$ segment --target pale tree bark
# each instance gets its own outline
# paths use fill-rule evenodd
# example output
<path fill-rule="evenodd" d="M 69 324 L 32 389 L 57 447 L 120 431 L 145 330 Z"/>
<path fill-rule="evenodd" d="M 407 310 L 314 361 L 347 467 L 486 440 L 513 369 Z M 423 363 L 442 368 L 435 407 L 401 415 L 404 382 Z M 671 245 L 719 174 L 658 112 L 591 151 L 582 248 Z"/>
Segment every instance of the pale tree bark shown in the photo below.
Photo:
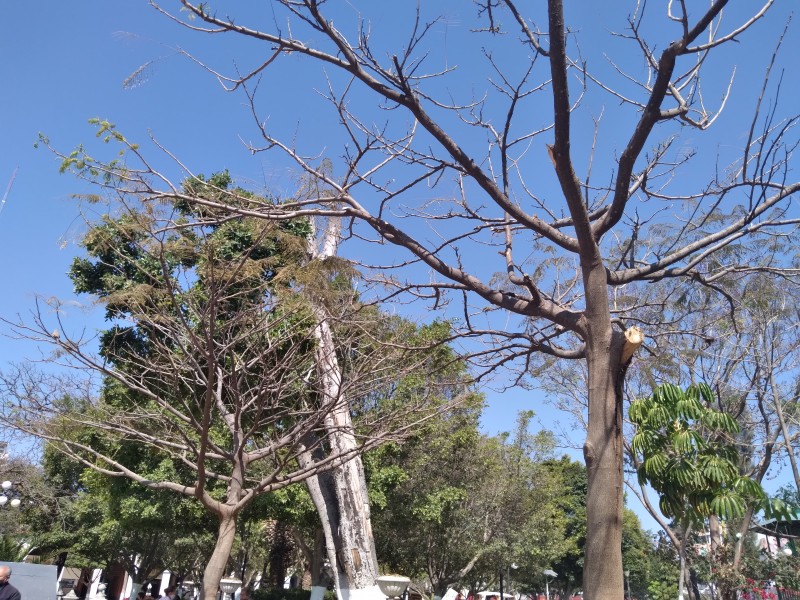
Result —
<path fill-rule="evenodd" d="M 773 390 L 773 405 L 783 439 L 794 480 L 796 490 L 800 495 L 800 471 L 794 451 L 794 446 L 797 436 L 790 433 L 784 414 L 783 407 L 784 399 L 779 394 L 774 393 L 779 387 L 776 382 L 774 372 L 770 371 L 769 375 L 770 381 L 770 385 Z M 792 405 L 796 405 L 800 396 L 795 391 L 795 395 L 787 402 Z"/>
<path fill-rule="evenodd" d="M 312 305 L 317 322 L 314 331 L 316 341 L 315 360 L 324 406 L 328 407 L 324 421 L 332 453 L 352 455 L 352 459 L 324 474 L 308 480 L 308 487 L 323 523 L 329 562 L 334 573 L 334 582 L 340 600 L 374 598 L 379 600 L 382 596 L 374 581 L 379 572 L 371 524 L 366 480 L 361 459 L 357 452 L 357 445 L 348 399 L 342 385 L 345 376 L 337 358 L 337 346 L 324 301 L 319 300 Z M 313 235 L 308 246 L 311 260 L 322 261 L 336 256 L 340 238 L 340 219 L 329 218 L 322 235 L 321 246 L 317 248 L 317 241 Z M 316 596 L 322 590 L 315 588 Z"/>
<path fill-rule="evenodd" d="M 621 551 L 623 334 L 643 306 L 624 292 L 640 281 L 658 287 L 677 279 L 711 290 L 723 278 L 760 269 L 775 272 L 790 265 L 757 265 L 720 252 L 748 235 L 764 240 L 779 232 L 792 235 L 798 223 L 785 212 L 800 184 L 791 180 L 796 115 L 770 109 L 761 114 L 770 67 L 750 121 L 741 124 L 741 152 L 725 175 L 712 160 L 701 183 L 693 170 L 692 137 L 710 129 L 730 97 L 732 84 L 715 82 L 720 100 L 716 110 L 707 108 L 700 82 L 710 54 L 721 57 L 763 20 L 774 1 L 767 0 L 730 26 L 722 20 L 723 0 L 696 10 L 687 3 L 665 2 L 663 21 L 650 26 L 654 3 L 635 3 L 623 18 L 627 28 L 623 36 L 640 55 L 635 77 L 614 62 L 597 76 L 592 68 L 606 50 L 595 46 L 588 55 L 568 45 L 581 32 L 567 23 L 562 0 L 524 7 L 536 17 L 523 13 L 515 0 L 481 1 L 469 34 L 488 36 L 481 56 L 465 56 L 471 78 L 483 63 L 486 87 L 460 94 L 447 80 L 455 68 L 441 53 L 435 18 L 427 22 L 426 3 L 418 4 L 409 17 L 407 39 L 397 44 L 398 22 L 382 28 L 370 21 L 368 13 L 385 9 L 381 3 L 348 3 L 347 11 L 317 0 L 274 0 L 275 18 L 251 26 L 202 4 L 181 0 L 183 12 L 170 14 L 153 0 L 155 7 L 190 30 L 244 36 L 268 49 L 254 69 L 228 77 L 193 56 L 230 88 L 244 91 L 263 142 L 248 147 L 253 153 L 279 152 L 325 191 L 277 205 L 245 196 L 221 202 L 184 193 L 151 166 L 137 146 L 123 142 L 123 150 L 142 170 L 124 170 L 86 158 L 91 169 L 65 154 L 65 165 L 104 185 L 99 174 L 109 173 L 153 202 L 174 198 L 204 207 L 272 220 L 312 217 L 342 217 L 349 238 L 374 245 L 376 255 L 391 247 L 405 251 L 374 259 L 365 252 L 354 260 L 395 298 L 430 300 L 434 309 L 455 298 L 453 336 L 486 342 L 488 347 L 467 350 L 481 376 L 512 367 L 511 385 L 526 376 L 538 356 L 585 361 L 588 373 L 588 422 L 585 454 L 590 473 L 584 593 L 587 600 L 623 599 Z M 313 122 L 314 140 L 268 129 L 289 116 L 270 121 L 259 107 L 256 82 L 289 57 L 292 75 L 300 64 L 319 64 L 325 85 L 293 88 L 286 94 L 323 93 L 332 122 L 341 125 L 342 151 L 332 158 L 329 140 L 318 140 L 318 114 L 298 106 L 298 119 Z M 625 112 L 604 139 L 600 117 L 609 101 Z M 581 151 L 571 132 L 590 120 L 596 124 L 596 137 Z M 588 91 L 604 98 L 584 108 Z M 336 175 L 318 159 L 324 154 L 333 162 Z M 605 179 L 598 184 L 595 161 L 602 164 Z M 672 324 L 658 322 L 666 337 Z M 584 165 L 587 174 L 579 178 L 576 165 Z M 487 265 L 486 256 L 498 257 L 497 265 Z"/>
<path fill-rule="evenodd" d="M 334 587 L 338 594 L 342 586 L 341 578 L 342 574 L 338 566 L 336 548 L 342 545 L 337 541 L 338 504 L 331 473 L 327 471 L 315 475 L 307 479 L 306 486 L 320 520 L 323 535 L 325 555 L 330 566 Z M 312 574 L 312 600 L 320 600 L 324 595 L 326 588 L 322 575 L 323 564 L 311 560 Z M 302 464 L 312 464 L 316 459 L 321 458 L 321 449 L 314 452 L 309 451 L 301 454 L 299 459 Z"/>

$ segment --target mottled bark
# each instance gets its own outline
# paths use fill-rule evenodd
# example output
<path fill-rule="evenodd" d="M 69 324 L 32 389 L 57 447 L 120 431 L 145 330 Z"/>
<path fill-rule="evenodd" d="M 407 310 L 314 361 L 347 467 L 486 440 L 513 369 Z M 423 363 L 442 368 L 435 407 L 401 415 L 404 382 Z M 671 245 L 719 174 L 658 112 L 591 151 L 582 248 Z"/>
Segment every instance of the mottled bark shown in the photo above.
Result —
<path fill-rule="evenodd" d="M 319 477 L 320 497 L 325 503 L 324 513 L 331 525 L 325 529 L 328 546 L 334 549 L 331 565 L 336 573 L 337 592 L 342 600 L 355 596 L 379 595 L 375 582 L 378 572 L 377 558 L 372 533 L 366 481 L 354 434 L 348 404 L 342 393 L 342 373 L 336 357 L 333 334 L 321 307 L 315 307 L 318 320 L 316 358 L 318 372 L 326 398 L 325 405 L 331 407 L 324 420 L 331 452 L 340 456 L 353 455 L 350 460 Z"/>

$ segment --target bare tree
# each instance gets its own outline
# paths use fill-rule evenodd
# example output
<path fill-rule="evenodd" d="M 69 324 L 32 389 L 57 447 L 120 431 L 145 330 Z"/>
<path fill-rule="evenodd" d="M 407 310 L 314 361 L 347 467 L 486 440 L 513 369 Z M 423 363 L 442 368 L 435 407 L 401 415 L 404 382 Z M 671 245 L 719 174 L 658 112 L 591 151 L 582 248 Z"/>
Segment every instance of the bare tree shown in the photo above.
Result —
<path fill-rule="evenodd" d="M 664 383 L 676 383 L 682 387 L 707 382 L 715 391 L 715 402 L 709 408 L 725 412 L 734 418 L 742 429 L 736 440 L 740 455 L 739 474 L 760 484 L 766 479 L 777 477 L 788 461 L 792 474 L 798 435 L 796 424 L 783 416 L 796 412 L 799 338 L 793 298 L 798 297 L 797 280 L 793 273 L 773 271 L 775 257 L 792 255 L 791 240 L 776 236 L 766 244 L 745 242 L 727 250 L 738 254 L 739 259 L 764 268 L 761 272 L 733 272 L 717 280 L 714 288 L 694 286 L 691 281 L 677 282 L 671 288 L 648 285 L 626 290 L 626 295 L 638 297 L 640 308 L 633 316 L 640 326 L 653 333 L 636 363 L 628 372 L 626 398 L 631 401 L 651 395 L 655 387 Z M 584 427 L 587 407 L 585 369 L 570 369 L 568 364 L 546 361 L 537 371 L 538 382 L 570 417 L 570 427 Z M 740 532 L 734 548 L 724 548 L 723 528 L 718 517 L 710 515 L 705 523 L 714 560 L 730 567 L 722 572 L 732 576 L 737 574 L 748 531 L 759 511 L 754 503 L 747 506 L 744 516 L 726 525 Z M 663 530 L 683 560 L 686 540 L 692 545 L 694 532 L 688 531 L 662 515 L 659 504 L 638 477 L 628 477 L 625 483 Z M 641 465 L 631 447 L 631 432 L 625 436 L 625 455 L 631 476 Z M 720 435 L 701 429 L 697 432 L 710 441 Z"/>
<path fill-rule="evenodd" d="M 751 118 L 740 122 L 740 153 L 726 171 L 692 151 L 689 137 L 710 130 L 732 95 L 733 81 L 710 77 L 720 101 L 709 110 L 701 76 L 719 72 L 727 51 L 760 24 L 775 31 L 764 19 L 775 0 L 767 0 L 749 14 L 722 19 L 727 0 L 717 0 L 702 10 L 669 0 L 660 21 L 652 4 L 634 4 L 617 39 L 626 43 L 621 60 L 601 58 L 603 46 L 583 55 L 576 41 L 588 40 L 568 27 L 562 0 L 548 0 L 545 14 L 526 14 L 515 0 L 480 0 L 470 33 L 482 41 L 458 60 L 468 66 L 470 83 L 482 77 L 486 84 L 464 86 L 435 29 L 446 21 L 427 20 L 422 4 L 404 19 L 393 13 L 386 24 L 369 19 L 381 5 L 348 3 L 346 11 L 316 0 L 273 0 L 273 19 L 254 24 L 185 0 L 181 12 L 171 14 L 157 2 L 150 3 L 185 27 L 200 32 L 243 36 L 266 49 L 253 68 L 228 77 L 197 55 L 192 58 L 248 97 L 264 143 L 250 145 L 253 152 L 280 152 L 327 191 L 316 197 L 276 206 L 243 196 L 233 210 L 272 221 L 308 216 L 339 216 L 347 222 L 345 237 L 400 247 L 408 258 L 362 259 L 395 294 L 430 298 L 436 306 L 449 297 L 462 299 L 456 333 L 488 342 L 490 347 L 473 353 L 487 371 L 514 364 L 523 374 L 538 355 L 585 361 L 588 377 L 588 422 L 584 450 L 589 479 L 584 591 L 588 600 L 623 598 L 621 550 L 623 419 L 622 390 L 628 361 L 642 338 L 630 319 L 646 300 L 624 293 L 638 282 L 669 285 L 668 280 L 681 278 L 712 289 L 719 278 L 736 271 L 763 267 L 740 262 L 735 252 L 719 253 L 747 235 L 763 240 L 778 232 L 793 232 L 797 222 L 786 210 L 800 183 L 790 180 L 797 116 L 767 101 L 774 58 L 765 57 L 762 85 L 755 88 Z M 342 127 L 343 151 L 333 158 L 327 140 L 303 148 L 264 117 L 258 83 L 283 61 L 320 68 L 331 119 Z M 121 176 L 153 201 L 176 197 L 205 206 L 231 207 L 184 193 L 143 161 L 137 171 L 126 170 Z M 271 88 L 296 96 L 312 90 L 289 88 L 279 72 Z M 603 109 L 608 101 L 620 107 L 610 127 L 603 127 Z M 113 165 L 90 162 L 94 173 L 119 172 Z M 497 268 L 486 267 L 486 251 L 501 257 Z M 322 151 L 332 158 L 336 176 L 318 158 Z M 84 163 L 67 165 L 92 178 Z M 398 43 L 398 30 L 405 25 L 410 33 Z M 319 113 L 298 115 L 316 123 Z M 631 48 L 640 60 L 631 64 Z M 143 159 L 139 148 L 128 150 Z M 580 137 L 590 141 L 578 149 Z"/>
<path fill-rule="evenodd" d="M 682 381 L 686 385 L 706 381 L 715 391 L 716 401 L 712 408 L 726 412 L 734 418 L 742 429 L 736 440 L 740 455 L 739 474 L 760 484 L 787 460 L 795 473 L 793 446 L 797 445 L 798 430 L 784 418 L 784 411 L 791 413 L 797 402 L 796 386 L 798 353 L 800 349 L 793 298 L 797 295 L 796 281 L 785 277 L 774 277 L 767 273 L 730 276 L 718 284 L 732 302 L 720 304 L 714 292 L 704 290 L 694 294 L 679 293 L 672 301 L 680 300 L 680 306 L 665 302 L 664 309 L 674 316 L 680 315 L 681 326 L 703 333 L 702 337 L 685 338 L 686 345 L 676 345 L 674 358 L 664 361 L 658 352 L 637 365 L 633 388 L 645 396 L 653 381 Z M 712 559 L 718 563 L 728 562 L 729 569 L 721 571 L 735 580 L 752 521 L 760 509 L 754 502 L 747 506 L 741 519 L 727 525 L 738 530 L 735 548 L 727 549 L 720 520 L 711 514 L 707 521 Z M 632 492 L 637 495 L 682 554 L 687 540 L 660 513 L 650 499 L 644 486 L 629 482 Z M 779 239 L 767 248 L 740 248 L 739 252 L 772 255 L 788 250 Z M 627 442 L 626 451 L 634 467 L 640 467 Z M 716 581 L 724 589 L 736 588 L 730 581 Z M 701 436 L 710 437 L 710 432 L 701 430 Z"/>
<path fill-rule="evenodd" d="M 278 224 L 238 217 L 226 218 L 170 203 L 158 207 L 138 205 L 136 196 L 120 193 L 119 215 L 92 226 L 84 241 L 91 258 L 76 260 L 71 273 L 78 290 L 99 295 L 115 325 L 97 340 L 85 333 L 71 334 L 66 307 L 55 300 L 38 307 L 31 320 L 9 323 L 18 335 L 55 347 L 54 361 L 71 370 L 48 374 L 23 364 L 0 378 L 5 399 L 1 420 L 12 428 L 39 438 L 85 466 L 112 477 L 126 477 L 146 487 L 195 497 L 218 521 L 217 544 L 204 572 L 204 599 L 215 599 L 236 534 L 236 518 L 258 496 L 339 467 L 386 439 L 397 439 L 415 423 L 443 407 L 420 388 L 400 399 L 392 396 L 400 381 L 425 359 L 425 348 L 411 344 L 413 325 L 356 303 L 350 281 L 339 268 L 339 290 L 326 289 L 324 274 L 334 267 L 304 261 L 309 231 L 306 221 Z M 344 358 L 336 391 L 330 389 L 318 364 L 321 349 Z M 342 398 L 348 398 L 347 409 L 359 412 L 358 423 L 334 427 L 328 422 L 342 411 Z M 195 194 L 207 194 L 221 183 L 198 180 L 189 185 Z M 337 329 L 335 349 L 320 342 L 320 328 Z M 307 452 L 319 457 L 313 461 L 302 460 Z M 348 445 L 337 442 L 341 435 L 348 435 Z M 149 461 L 136 460 L 143 455 L 154 457 Z"/>

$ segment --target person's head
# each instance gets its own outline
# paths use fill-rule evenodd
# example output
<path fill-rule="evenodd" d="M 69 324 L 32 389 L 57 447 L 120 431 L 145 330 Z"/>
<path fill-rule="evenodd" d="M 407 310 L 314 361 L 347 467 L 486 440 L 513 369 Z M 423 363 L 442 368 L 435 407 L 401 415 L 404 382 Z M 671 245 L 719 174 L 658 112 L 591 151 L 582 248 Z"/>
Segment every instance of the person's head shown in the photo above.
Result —
<path fill-rule="evenodd" d="M 250 593 L 248 588 L 244 586 L 241 590 L 240 595 L 240 600 L 250 600 Z"/>
<path fill-rule="evenodd" d="M 165 589 L 164 594 L 172 598 L 176 595 L 175 594 L 177 588 L 175 585 L 171 585 Z"/>
<path fill-rule="evenodd" d="M 461 593 L 457 593 L 456 599 L 454 600 L 464 600 L 464 595 Z"/>
<path fill-rule="evenodd" d="M 7 583 L 11 575 L 11 568 L 7 566 L 3 565 L 0 568 L 0 585 Z"/>

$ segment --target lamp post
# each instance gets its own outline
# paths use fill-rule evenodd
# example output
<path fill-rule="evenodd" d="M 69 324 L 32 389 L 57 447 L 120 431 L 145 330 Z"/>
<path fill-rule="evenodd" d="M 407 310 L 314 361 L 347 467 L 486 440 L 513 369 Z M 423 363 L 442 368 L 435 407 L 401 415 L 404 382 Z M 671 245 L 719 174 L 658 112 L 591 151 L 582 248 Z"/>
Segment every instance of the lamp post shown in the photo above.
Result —
<path fill-rule="evenodd" d="M 220 588 L 223 594 L 223 600 L 232 600 L 233 595 L 236 591 L 242 584 L 242 580 L 238 579 L 232 574 L 231 576 L 220 579 Z"/>
<path fill-rule="evenodd" d="M 557 573 L 550 569 L 546 569 L 542 572 L 545 576 L 546 590 L 546 596 L 547 600 L 550 600 L 549 591 L 549 581 L 556 577 L 557 577 Z"/>
<path fill-rule="evenodd" d="M 410 578 L 399 575 L 384 575 L 376 578 L 376 583 L 383 594 L 389 598 L 396 598 L 404 595 L 410 583 Z"/>
<path fill-rule="evenodd" d="M 504 589 L 503 569 L 499 573 L 499 588 L 500 600 L 505 600 Z M 516 563 L 512 563 L 508 568 L 508 580 L 506 583 L 508 584 L 509 592 L 512 588 L 511 583 L 511 569 L 515 570 L 518 569 L 518 565 Z"/>
<path fill-rule="evenodd" d="M 12 489 L 13 485 L 12 481 L 4 480 L 0 485 L 2 492 L 0 495 L 0 507 L 4 507 L 7 503 L 14 508 L 18 508 L 21 502 L 15 490 Z M 8 497 L 13 493 L 15 497 Z"/>
<path fill-rule="evenodd" d="M 628 600 L 632 599 L 631 592 L 629 579 L 630 571 L 625 569 L 624 574 L 626 583 L 627 591 L 627 596 Z"/>

